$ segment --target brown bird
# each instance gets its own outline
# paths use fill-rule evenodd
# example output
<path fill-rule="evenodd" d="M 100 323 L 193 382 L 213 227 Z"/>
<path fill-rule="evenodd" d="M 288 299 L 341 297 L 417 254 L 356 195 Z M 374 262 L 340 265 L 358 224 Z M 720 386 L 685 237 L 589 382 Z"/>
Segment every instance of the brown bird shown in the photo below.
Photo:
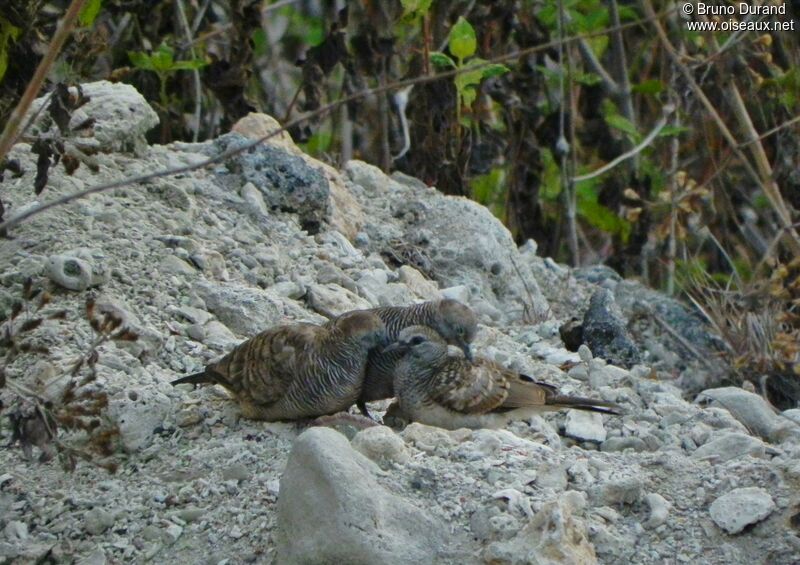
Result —
<path fill-rule="evenodd" d="M 408 420 L 449 429 L 465 428 L 498 428 L 515 419 L 523 419 L 537 412 L 567 408 L 619 415 L 621 409 L 615 404 L 595 399 L 561 395 L 555 387 L 532 379 L 484 358 L 476 358 L 471 362 L 460 357 L 449 355 L 447 345 L 436 332 L 425 326 L 412 326 L 401 331 L 396 342 L 386 348 L 390 352 L 404 352 L 396 367 L 395 389 L 401 414 Z"/>
<path fill-rule="evenodd" d="M 381 318 L 385 325 L 388 341 L 395 341 L 403 329 L 415 325 L 427 326 L 435 331 L 447 343 L 461 348 L 467 359 L 471 359 L 470 344 L 477 332 L 477 322 L 474 314 L 469 307 L 453 299 L 445 299 L 421 303 L 405 307 L 383 307 L 369 310 Z M 362 413 L 369 418 L 365 403 L 371 401 L 394 397 L 394 377 L 396 364 L 403 355 L 401 351 L 386 352 L 376 348 L 369 355 L 363 389 L 357 404 Z"/>
<path fill-rule="evenodd" d="M 220 384 L 232 393 L 240 405 L 242 413 L 247 418 L 273 421 L 316 417 L 346 410 L 356 401 L 362 388 L 369 349 L 388 344 L 384 324 L 376 314 L 362 310 L 343 314 L 320 326 L 308 323 L 296 323 L 269 329 L 245 341 L 219 360 L 207 366 L 204 371 L 175 380 L 172 384 L 190 383 L 194 384 L 211 383 Z"/>

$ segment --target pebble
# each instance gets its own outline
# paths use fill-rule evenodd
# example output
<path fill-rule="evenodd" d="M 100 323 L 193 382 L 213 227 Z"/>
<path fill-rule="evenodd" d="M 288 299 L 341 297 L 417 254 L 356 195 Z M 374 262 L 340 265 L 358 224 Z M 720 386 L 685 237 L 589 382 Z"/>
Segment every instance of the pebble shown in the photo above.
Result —
<path fill-rule="evenodd" d="M 603 419 L 602 414 L 577 410 L 569 410 L 567 414 L 565 430 L 566 435 L 582 441 L 605 442 L 607 434 L 603 424 Z"/>

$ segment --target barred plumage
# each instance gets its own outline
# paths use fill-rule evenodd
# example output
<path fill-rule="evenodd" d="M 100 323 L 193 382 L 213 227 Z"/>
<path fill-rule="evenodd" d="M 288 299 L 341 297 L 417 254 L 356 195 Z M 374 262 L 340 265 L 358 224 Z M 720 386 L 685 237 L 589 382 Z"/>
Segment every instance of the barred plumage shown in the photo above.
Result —
<path fill-rule="evenodd" d="M 456 300 L 445 299 L 421 303 L 405 307 L 383 307 L 370 310 L 381 318 L 386 327 L 387 337 L 390 341 L 396 340 L 403 329 L 415 325 L 426 326 L 436 331 L 447 343 L 460 347 L 467 357 L 471 356 L 469 345 L 474 338 L 477 331 L 477 323 L 473 312 L 466 306 Z M 365 402 L 394 397 L 394 389 L 393 385 L 395 366 L 402 354 L 398 352 L 383 353 L 379 350 L 373 350 L 369 356 L 363 389 L 357 405 L 366 416 Z"/>
<path fill-rule="evenodd" d="M 484 358 L 475 358 L 472 362 L 448 354 L 447 345 L 435 331 L 423 326 L 412 326 L 401 331 L 397 341 L 386 349 L 403 353 L 396 367 L 395 389 L 401 415 L 409 420 L 450 429 L 463 428 L 490 428 L 501 427 L 511 420 L 524 418 L 535 412 L 568 408 L 619 415 L 620 409 L 616 404 L 594 399 L 561 395 L 555 387 L 532 379 Z"/>
<path fill-rule="evenodd" d="M 214 383 L 222 385 L 231 392 L 239 403 L 244 417 L 262 420 L 287 420 L 321 416 L 345 410 L 356 401 L 362 388 L 368 352 L 372 348 L 379 348 L 387 343 L 385 326 L 377 315 L 368 311 L 354 311 L 342 315 L 321 326 L 307 323 L 297 323 L 269 329 L 245 341 L 218 361 L 207 366 L 205 371 L 176 380 L 171 384 L 192 383 Z"/>

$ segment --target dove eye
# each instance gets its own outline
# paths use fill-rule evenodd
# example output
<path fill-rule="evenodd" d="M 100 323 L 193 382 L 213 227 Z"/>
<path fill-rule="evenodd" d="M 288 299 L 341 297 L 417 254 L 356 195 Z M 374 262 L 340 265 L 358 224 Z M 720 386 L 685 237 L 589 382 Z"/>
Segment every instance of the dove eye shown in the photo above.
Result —
<path fill-rule="evenodd" d="M 410 345 L 418 345 L 424 342 L 426 340 L 421 336 L 414 336 L 410 341 Z"/>

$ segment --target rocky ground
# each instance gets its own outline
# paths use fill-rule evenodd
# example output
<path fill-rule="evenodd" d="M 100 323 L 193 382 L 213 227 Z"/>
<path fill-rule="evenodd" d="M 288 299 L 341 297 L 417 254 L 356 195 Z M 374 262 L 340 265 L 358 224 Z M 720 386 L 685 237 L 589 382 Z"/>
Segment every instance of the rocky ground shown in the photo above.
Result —
<path fill-rule="evenodd" d="M 6 317 L 28 276 L 51 289 L 51 308 L 67 309 L 67 319 L 46 321 L 31 334 L 49 353 L 20 355 L 6 370 L 8 381 L 56 401 L 63 393 L 69 368 L 94 336 L 81 311 L 89 293 L 101 310 L 114 312 L 141 337 L 135 342 L 110 342 L 99 347 L 96 384 L 110 396 L 106 417 L 120 428 L 115 475 L 82 460 L 70 474 L 55 462 L 39 463 L 16 446 L 0 451 L 0 563 L 71 562 L 90 564 L 133 562 L 218 563 L 800 563 L 800 409 L 777 412 L 754 392 L 732 387 L 701 390 L 719 376 L 713 360 L 714 339 L 684 306 L 600 267 L 572 270 L 536 255 L 533 241 L 517 249 L 507 231 L 486 209 L 465 199 L 446 197 L 409 176 L 385 174 L 357 160 L 337 171 L 302 154 L 285 134 L 216 166 L 98 194 L 45 213 L 11 230 L 12 239 L 0 240 L 0 308 Z M 287 320 L 319 321 L 348 309 L 418 301 L 451 296 L 472 305 L 482 323 L 475 349 L 481 354 L 576 393 L 618 402 L 627 410 L 621 418 L 557 412 L 514 423 L 502 430 L 449 431 L 413 424 L 400 431 L 379 425 L 361 431 L 342 423 L 336 429 L 240 420 L 235 405 L 218 389 L 173 388 L 168 382 L 195 370 L 259 330 Z M 93 129 L 68 142 L 93 153 L 71 176 L 57 164 L 41 197 L 32 194 L 37 156 L 22 142 L 11 153 L 25 172 L 17 177 L 7 172 L 0 187 L 8 218 L 34 204 L 102 182 L 198 162 L 266 132 L 275 122 L 265 116 L 250 116 L 217 140 L 197 144 L 147 145 L 143 135 L 158 119 L 131 87 L 98 83 L 84 87 L 91 100 L 71 117 L 75 125 L 94 117 Z M 559 337 L 559 326 L 573 317 L 583 320 L 587 347 L 570 353 Z M 8 386 L 1 392 L 6 414 L 15 406 Z M 9 444 L 13 433 L 4 418 L 1 442 Z M 32 134 L 54 131 L 44 117 Z M 370 407 L 381 417 L 387 402 Z"/>

